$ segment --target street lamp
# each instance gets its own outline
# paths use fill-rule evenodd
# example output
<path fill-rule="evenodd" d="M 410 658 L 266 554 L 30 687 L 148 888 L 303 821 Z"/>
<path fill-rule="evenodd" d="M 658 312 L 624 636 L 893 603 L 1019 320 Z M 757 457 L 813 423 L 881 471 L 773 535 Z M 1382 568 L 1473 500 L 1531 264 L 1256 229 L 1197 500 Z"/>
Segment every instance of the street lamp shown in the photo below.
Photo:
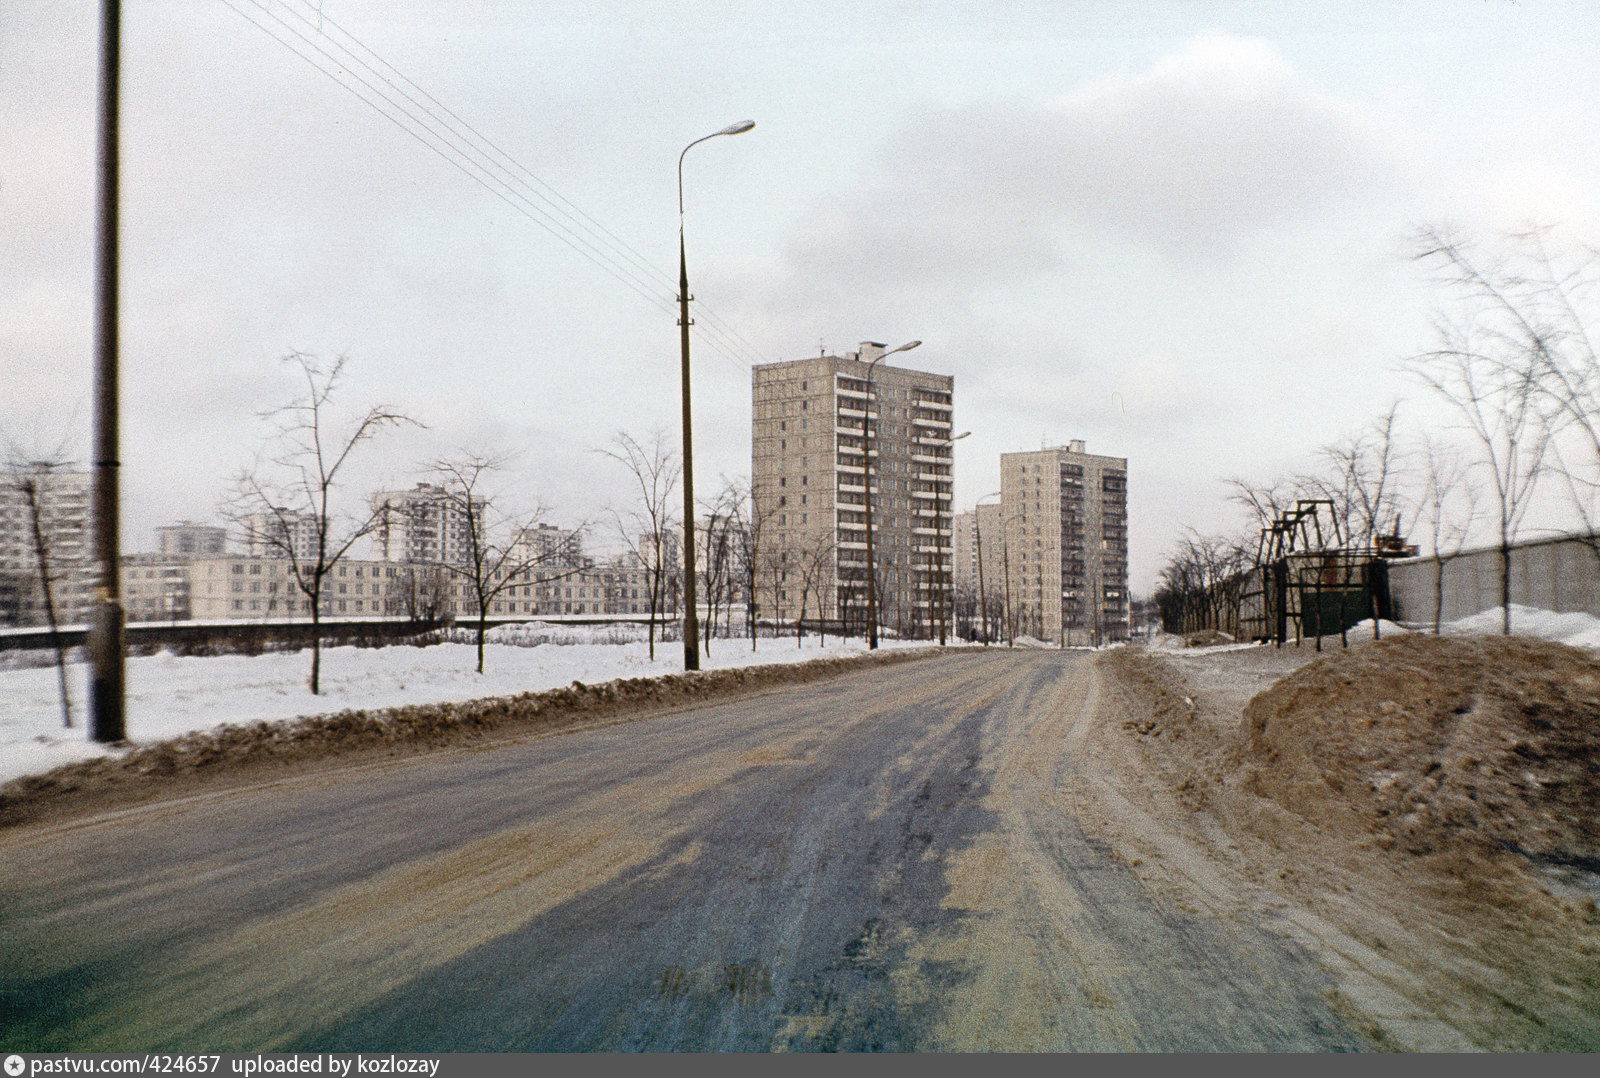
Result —
<path fill-rule="evenodd" d="M 872 443 L 874 398 L 872 380 L 876 365 L 889 355 L 910 350 L 920 346 L 921 340 L 913 340 L 877 356 L 869 363 L 866 377 L 868 409 L 864 432 L 864 471 L 867 572 L 868 612 L 868 641 L 869 650 L 878 648 L 878 634 L 872 511 Z"/>
<path fill-rule="evenodd" d="M 979 510 L 983 501 L 990 498 L 1001 497 L 1003 492 L 997 491 L 980 497 L 974 505 L 974 521 L 977 555 L 979 602 L 980 616 L 983 627 L 983 643 L 986 648 L 989 644 L 989 622 L 987 608 L 987 595 L 983 579 L 983 557 L 981 537 L 981 514 Z"/>
<path fill-rule="evenodd" d="M 684 504 L 685 623 L 684 630 L 685 670 L 699 670 L 699 634 L 695 564 L 694 510 L 690 373 L 690 321 L 688 307 L 691 297 L 688 285 L 684 236 L 683 161 L 689 149 L 703 141 L 720 136 L 741 134 L 754 128 L 754 120 L 744 120 L 692 142 L 682 150 L 678 164 L 678 185 L 680 216 L 680 287 L 679 291 L 681 352 L 682 439 Z"/>
<path fill-rule="evenodd" d="M 939 643 L 942 648 L 946 643 L 949 617 L 953 611 L 953 604 L 950 600 L 950 575 L 946 570 L 942 554 L 938 549 L 937 538 L 940 531 L 940 506 L 936 497 L 934 514 L 935 536 L 935 558 L 939 560 L 935 572 L 935 579 L 937 586 L 933 589 L 939 600 Z M 946 439 L 944 444 L 952 446 L 954 442 L 967 438 L 972 432 L 966 431 Z M 952 487 L 953 485 L 953 451 L 952 453 Z"/>

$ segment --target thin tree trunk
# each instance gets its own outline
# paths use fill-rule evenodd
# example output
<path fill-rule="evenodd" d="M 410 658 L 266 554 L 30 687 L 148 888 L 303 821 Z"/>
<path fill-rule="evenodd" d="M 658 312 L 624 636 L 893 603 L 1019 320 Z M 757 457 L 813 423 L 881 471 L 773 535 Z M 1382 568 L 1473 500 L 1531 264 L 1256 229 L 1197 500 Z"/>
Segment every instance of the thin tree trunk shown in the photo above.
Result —
<path fill-rule="evenodd" d="M 1511 603 L 1511 559 L 1512 549 L 1508 538 L 1503 535 L 1500 549 L 1501 571 L 1501 593 L 1503 617 L 1503 635 L 1509 636 L 1512 632 Z"/>
<path fill-rule="evenodd" d="M 32 485 L 24 490 L 29 500 L 30 518 L 48 627 L 56 653 L 59 687 L 64 728 L 72 728 L 71 708 L 66 667 L 66 650 L 60 637 L 51 584 L 47 546 L 43 534 L 38 489 Z"/>
<path fill-rule="evenodd" d="M 320 691 L 320 595 L 314 595 L 312 599 L 312 663 L 309 686 L 312 694 L 317 695 Z"/>
<path fill-rule="evenodd" d="M 1435 595 L 1433 625 L 1433 634 L 1438 637 L 1441 633 L 1443 597 L 1443 587 L 1444 561 L 1436 554 L 1435 589 Z"/>

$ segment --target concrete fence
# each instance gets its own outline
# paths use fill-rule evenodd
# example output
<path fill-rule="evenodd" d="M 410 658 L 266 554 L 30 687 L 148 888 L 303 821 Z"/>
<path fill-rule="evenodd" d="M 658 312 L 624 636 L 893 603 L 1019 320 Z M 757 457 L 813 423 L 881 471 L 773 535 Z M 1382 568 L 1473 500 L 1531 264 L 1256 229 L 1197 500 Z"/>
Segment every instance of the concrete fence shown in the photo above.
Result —
<path fill-rule="evenodd" d="M 1567 536 L 1515 544 L 1511 554 L 1511 603 L 1556 612 L 1584 612 L 1600 617 L 1600 536 Z M 1501 562 L 1498 548 L 1471 550 L 1443 561 L 1441 621 L 1448 622 L 1499 607 Z M 1389 585 L 1397 620 L 1431 625 L 1434 615 L 1438 564 L 1432 556 L 1390 562 Z"/>

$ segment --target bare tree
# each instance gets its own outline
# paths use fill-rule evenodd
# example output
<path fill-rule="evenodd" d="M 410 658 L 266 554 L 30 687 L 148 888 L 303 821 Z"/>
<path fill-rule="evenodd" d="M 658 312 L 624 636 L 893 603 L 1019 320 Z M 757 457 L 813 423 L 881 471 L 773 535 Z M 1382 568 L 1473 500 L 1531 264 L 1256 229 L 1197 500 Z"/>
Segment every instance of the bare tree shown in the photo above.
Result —
<path fill-rule="evenodd" d="M 1536 373 L 1537 388 L 1546 396 L 1553 430 L 1550 451 L 1565 486 L 1569 504 L 1582 525 L 1586 544 L 1600 558 L 1600 512 L 1595 504 L 1600 493 L 1600 359 L 1590 327 L 1600 289 L 1600 254 L 1592 250 L 1552 250 L 1553 228 L 1545 226 L 1505 235 L 1488 256 L 1476 256 L 1465 243 L 1446 244 L 1433 237 L 1457 287 L 1483 304 L 1482 316 L 1503 349 L 1515 354 Z"/>
<path fill-rule="evenodd" d="M 1235 476 L 1224 480 L 1225 485 L 1230 488 L 1229 500 L 1245 508 L 1250 515 L 1251 526 L 1257 529 L 1268 529 L 1286 510 L 1294 508 L 1297 499 L 1306 497 L 1307 493 L 1301 481 L 1279 478 L 1265 484 Z"/>
<path fill-rule="evenodd" d="M 1403 470 L 1403 463 L 1396 431 L 1396 421 L 1399 406 L 1397 402 L 1361 431 L 1323 448 L 1320 455 L 1328 471 L 1303 478 L 1299 484 L 1301 489 L 1332 502 L 1347 543 L 1357 546 L 1372 546 L 1384 527 L 1399 529 L 1402 506 L 1398 489 Z"/>
<path fill-rule="evenodd" d="M 825 645 L 827 606 L 824 586 L 829 575 L 828 569 L 834 564 L 835 545 L 833 529 L 816 532 L 807 546 L 799 552 L 800 560 L 799 566 L 800 602 L 796 624 L 797 648 L 804 636 L 804 623 L 809 599 L 815 597 L 820 635 Z"/>
<path fill-rule="evenodd" d="M 677 547 L 672 541 L 672 533 L 679 525 L 672 512 L 681 476 L 681 464 L 678 454 L 672 450 L 666 432 L 658 428 L 652 432 L 646 444 L 623 431 L 614 435 L 610 448 L 597 451 L 628 469 L 637 485 L 637 497 L 631 508 L 624 512 L 613 509 L 612 514 L 619 536 L 645 572 L 648 586 L 649 614 L 649 652 L 652 662 L 655 657 L 656 629 L 659 617 L 672 597 Z"/>
<path fill-rule="evenodd" d="M 31 459 L 8 441 L 5 469 L 7 482 L 22 500 L 25 510 L 41 601 L 56 657 L 59 693 L 63 727 L 72 728 L 72 710 L 67 677 L 67 648 L 59 628 L 55 598 L 56 586 L 61 576 L 54 557 L 55 526 L 50 517 L 49 503 L 53 500 L 52 486 L 57 472 L 69 465 L 63 456 L 64 446 L 40 459 Z"/>
<path fill-rule="evenodd" d="M 1422 446 L 1423 469 L 1422 486 L 1418 500 L 1419 524 L 1426 533 L 1434 560 L 1434 588 L 1433 633 L 1440 635 L 1443 604 L 1443 577 L 1446 564 L 1462 552 L 1477 514 L 1478 492 L 1469 470 L 1463 463 L 1457 451 L 1432 437 L 1425 437 Z"/>
<path fill-rule="evenodd" d="M 1229 631 L 1237 630 L 1245 577 L 1253 562 L 1253 554 L 1242 542 L 1223 536 L 1205 536 L 1190 527 L 1160 574 L 1160 582 L 1154 597 L 1167 631 L 1186 632 L 1207 628 Z"/>
<path fill-rule="evenodd" d="M 751 482 L 735 479 L 726 481 L 725 496 L 736 546 L 737 561 L 746 608 L 746 624 L 753 651 L 757 650 L 759 601 L 759 578 L 761 571 L 761 557 L 764 551 L 764 533 L 767 514 L 762 511 Z"/>
<path fill-rule="evenodd" d="M 727 503 L 728 489 L 726 485 L 708 502 L 702 502 L 703 516 L 695 532 L 698 546 L 697 555 L 700 594 L 707 607 L 707 617 L 700 623 L 702 648 L 709 657 L 711 640 L 715 637 L 720 609 L 725 613 L 731 608 L 734 573 L 734 544 L 730 529 L 731 508 Z"/>
<path fill-rule="evenodd" d="M 427 564 L 410 564 L 401 568 L 397 580 L 399 590 L 394 602 L 400 611 L 414 622 L 440 622 L 448 614 L 448 575 L 442 566 Z"/>
<path fill-rule="evenodd" d="M 564 578 L 580 571 L 576 566 L 551 574 L 536 573 L 539 568 L 561 560 L 563 549 L 533 542 L 545 513 L 540 507 L 518 515 L 502 511 L 496 496 L 484 492 L 483 487 L 508 464 L 511 455 L 464 451 L 453 457 L 436 461 L 430 470 L 441 480 L 447 518 L 459 522 L 465 532 L 459 558 L 445 560 L 445 569 L 452 577 L 463 582 L 472 594 L 476 616 L 476 673 L 483 674 L 485 666 L 485 639 L 490 608 L 508 588 L 521 584 L 531 587 L 530 574 L 537 574 L 539 581 Z"/>
<path fill-rule="evenodd" d="M 339 475 L 357 448 L 384 429 L 416 421 L 386 406 L 375 406 L 342 424 L 333 413 L 332 402 L 349 358 L 340 354 L 330 365 L 307 353 L 293 350 L 283 358 L 305 383 L 304 394 L 285 406 L 262 414 L 276 429 L 269 442 L 269 459 L 242 471 L 234 481 L 231 500 L 223 507 L 223 514 L 241 527 L 249 547 L 290 561 L 290 575 L 305 601 L 301 604 L 312 620 L 312 663 L 308 684 L 312 694 L 320 693 L 321 631 L 324 580 L 360 538 L 371 532 L 380 519 L 377 511 L 346 515 L 335 508 L 334 492 Z"/>
<path fill-rule="evenodd" d="M 1469 245 L 1432 228 L 1419 233 L 1416 260 L 1440 267 L 1448 282 L 1464 299 L 1464 310 L 1457 317 L 1437 319 L 1438 347 L 1409 360 L 1409 369 L 1454 409 L 1476 444 L 1480 468 L 1486 473 L 1498 538 L 1503 633 L 1511 633 L 1511 550 L 1545 470 L 1555 417 L 1551 409 L 1552 330 L 1528 316 L 1496 284 L 1504 270 L 1480 267 Z"/>

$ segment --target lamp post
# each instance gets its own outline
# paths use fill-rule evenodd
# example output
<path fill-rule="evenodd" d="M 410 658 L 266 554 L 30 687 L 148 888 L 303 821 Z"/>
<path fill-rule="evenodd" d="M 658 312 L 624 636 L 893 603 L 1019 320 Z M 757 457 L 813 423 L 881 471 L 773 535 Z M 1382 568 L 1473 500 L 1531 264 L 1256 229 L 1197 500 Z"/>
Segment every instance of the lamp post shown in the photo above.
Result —
<path fill-rule="evenodd" d="M 685 616 L 683 633 L 686 670 L 693 671 L 700 668 L 695 560 L 694 512 L 690 371 L 690 320 L 688 306 L 691 299 L 688 284 L 684 235 L 683 162 L 689 149 L 703 141 L 720 136 L 741 134 L 754 128 L 754 120 L 745 120 L 691 142 L 682 150 L 678 164 L 678 185 L 680 216 L 680 279 L 679 290 L 681 357 L 682 436 L 684 505 L 684 582 Z"/>
<path fill-rule="evenodd" d="M 935 546 L 935 557 L 939 560 L 935 571 L 935 579 L 937 586 L 933 589 L 939 599 L 939 643 L 941 647 L 946 645 L 948 624 L 953 605 L 950 600 L 950 576 L 946 569 L 936 541 Z M 934 517 L 936 540 L 940 529 L 939 525 L 941 520 L 940 507 L 936 497 Z M 952 446 L 954 442 L 967 438 L 973 432 L 967 431 L 953 435 L 944 444 Z M 952 481 L 953 479 L 953 451 L 952 453 Z"/>
<path fill-rule="evenodd" d="M 864 434 L 864 473 L 867 570 L 868 624 L 868 638 L 869 650 L 878 648 L 878 634 L 872 511 L 872 445 L 874 393 L 872 379 L 876 365 L 889 355 L 910 350 L 920 346 L 921 340 L 913 340 L 877 356 L 869 363 L 866 378 L 868 400 Z"/>
<path fill-rule="evenodd" d="M 119 250 L 121 0 L 102 0 L 97 143 L 97 234 L 96 238 L 94 403 L 93 542 L 96 596 L 87 643 L 90 662 L 89 733 L 95 742 L 114 743 L 125 740 L 125 612 L 120 593 Z"/>
<path fill-rule="evenodd" d="M 990 498 L 1000 497 L 1002 492 L 998 491 L 980 497 L 974 506 L 974 522 L 977 556 L 979 600 L 980 617 L 983 627 L 983 643 L 986 648 L 990 644 L 989 623 L 987 607 L 987 597 L 983 577 L 983 557 L 981 537 L 981 513 L 979 512 L 982 502 Z"/>

